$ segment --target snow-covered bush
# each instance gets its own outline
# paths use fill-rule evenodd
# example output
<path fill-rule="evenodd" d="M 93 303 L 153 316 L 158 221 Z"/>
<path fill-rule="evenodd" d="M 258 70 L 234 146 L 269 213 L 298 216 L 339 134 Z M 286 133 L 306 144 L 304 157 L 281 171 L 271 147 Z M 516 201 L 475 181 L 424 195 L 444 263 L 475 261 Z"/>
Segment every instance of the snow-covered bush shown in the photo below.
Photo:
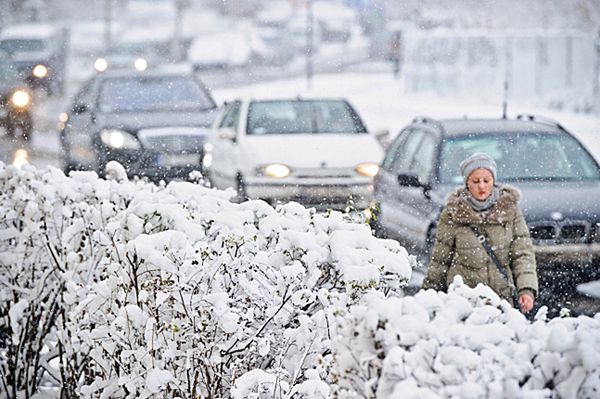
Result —
<path fill-rule="evenodd" d="M 556 319 L 546 321 L 543 313 L 539 313 L 533 324 L 485 285 L 470 289 L 458 276 L 446 294 L 430 290 L 418 292 L 414 297 L 387 298 L 376 292 L 366 295 L 362 303 L 352 306 L 349 314 L 340 314 L 336 320 L 339 330 L 333 344 L 334 359 L 332 373 L 336 384 L 332 386 L 336 396 L 350 398 L 548 398 L 597 398 L 600 394 L 600 316 Z"/>
<path fill-rule="evenodd" d="M 395 242 L 373 238 L 367 225 L 352 222 L 341 213 L 318 214 L 293 202 L 275 209 L 260 200 L 237 204 L 229 202 L 234 193 L 214 190 L 190 183 L 173 182 L 166 186 L 127 181 L 117 164 L 108 173 L 113 179 L 104 181 L 91 172 L 77 172 L 66 178 L 58 169 L 37 170 L 29 167 L 22 171 L 0 164 L 0 324 L 2 383 L 11 398 L 20 391 L 35 392 L 45 369 L 60 383 L 64 396 L 105 397 L 260 397 L 265 394 L 287 397 L 326 397 L 329 392 L 328 370 L 331 366 L 331 338 L 336 334 L 333 319 L 373 289 L 394 293 L 411 276 L 407 252 Z M 58 365 L 48 366 L 51 358 L 58 358 Z"/>

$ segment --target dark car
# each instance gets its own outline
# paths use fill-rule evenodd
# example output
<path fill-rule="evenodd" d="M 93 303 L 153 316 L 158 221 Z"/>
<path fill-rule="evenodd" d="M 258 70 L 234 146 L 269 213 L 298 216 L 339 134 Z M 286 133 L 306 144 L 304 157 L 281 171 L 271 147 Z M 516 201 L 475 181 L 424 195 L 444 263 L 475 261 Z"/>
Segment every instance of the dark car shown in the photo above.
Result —
<path fill-rule="evenodd" d="M 204 144 L 216 111 L 216 104 L 205 86 L 188 71 L 158 69 L 144 72 L 107 72 L 93 77 L 84 83 L 74 98 L 70 112 L 63 116 L 61 138 L 65 159 L 65 171 L 76 170 L 93 170 L 103 175 L 107 163 L 113 159 L 124 166 L 129 176 L 144 176 L 154 181 L 176 178 L 186 179 L 192 170 L 200 170 Z"/>
<path fill-rule="evenodd" d="M 4 128 L 9 137 L 13 137 L 20 133 L 25 140 L 30 137 L 33 126 L 31 111 L 32 96 L 25 84 L 20 79 L 15 65 L 4 58 L 0 54 L 0 126 Z"/>
<path fill-rule="evenodd" d="M 50 94 L 63 95 L 65 81 L 66 61 L 66 56 L 68 44 L 68 34 L 66 29 L 44 24 L 25 24 L 10 26 L 2 30 L 0 37 L 0 51 L 7 55 L 16 66 L 22 79 L 32 88 L 43 88 Z"/>
<path fill-rule="evenodd" d="M 485 152 L 494 158 L 498 165 L 498 182 L 514 185 L 522 192 L 521 206 L 533 241 L 540 275 L 546 278 L 553 278 L 570 285 L 597 277 L 600 255 L 600 166 L 576 138 L 556 122 L 536 116 L 522 115 L 514 119 L 474 120 L 436 120 L 418 117 L 398 135 L 388 148 L 374 187 L 378 211 L 373 226 L 377 235 L 396 239 L 426 264 L 434 241 L 437 220 L 448 194 L 464 184 L 459 171 L 459 163 L 474 152 Z"/>

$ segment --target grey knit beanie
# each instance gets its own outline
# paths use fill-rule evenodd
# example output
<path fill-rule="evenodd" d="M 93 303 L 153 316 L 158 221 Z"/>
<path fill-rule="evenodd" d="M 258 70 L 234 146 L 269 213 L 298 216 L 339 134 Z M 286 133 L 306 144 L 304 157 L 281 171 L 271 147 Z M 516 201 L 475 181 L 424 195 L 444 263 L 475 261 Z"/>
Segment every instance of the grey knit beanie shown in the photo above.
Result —
<path fill-rule="evenodd" d="M 482 168 L 486 169 L 490 171 L 493 177 L 495 184 L 496 180 L 497 166 L 495 161 L 488 155 L 482 152 L 478 152 L 473 154 L 461 162 L 460 166 L 460 170 L 466 184 L 468 177 L 475 169 Z"/>

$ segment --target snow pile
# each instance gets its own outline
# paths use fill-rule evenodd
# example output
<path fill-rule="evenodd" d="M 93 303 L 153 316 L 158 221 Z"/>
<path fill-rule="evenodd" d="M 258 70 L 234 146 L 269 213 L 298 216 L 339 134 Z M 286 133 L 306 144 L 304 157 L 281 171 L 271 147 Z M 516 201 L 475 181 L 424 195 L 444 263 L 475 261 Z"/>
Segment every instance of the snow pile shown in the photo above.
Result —
<path fill-rule="evenodd" d="M 430 290 L 418 292 L 414 297 L 386 298 L 378 292 L 369 293 L 360 305 L 353 306 L 348 314 L 341 310 L 336 321 L 339 330 L 334 342 L 334 375 L 337 383 L 333 388 L 340 397 L 465 398 L 513 397 L 536 398 L 556 397 L 567 398 L 587 398 L 598 397 L 600 390 L 600 316 L 556 319 L 547 322 L 543 314 L 538 314 L 534 323 L 528 322 L 522 314 L 503 301 L 487 287 L 481 285 L 473 289 L 467 287 L 458 276 L 446 294 Z"/>
<path fill-rule="evenodd" d="M 57 169 L 37 170 L 27 166 L 23 171 L 0 163 L 0 346 L 7 349 L 0 353 L 1 377 L 12 398 L 23 392 L 34 393 L 46 369 L 59 384 L 65 396 L 126 398 L 151 397 L 251 397 L 266 392 L 303 397 L 328 396 L 327 378 L 331 360 L 331 337 L 335 335 L 334 314 L 358 302 L 371 289 L 394 294 L 411 277 L 408 253 L 394 241 L 375 239 L 366 224 L 353 222 L 351 216 L 336 212 L 320 215 L 293 202 L 274 209 L 263 201 L 231 203 L 234 192 L 213 190 L 192 183 L 176 182 L 161 186 L 124 179 L 116 164 L 111 167 L 110 180 L 101 180 L 92 172 L 74 172 L 69 179 Z M 57 368 L 48 363 L 58 358 Z"/>

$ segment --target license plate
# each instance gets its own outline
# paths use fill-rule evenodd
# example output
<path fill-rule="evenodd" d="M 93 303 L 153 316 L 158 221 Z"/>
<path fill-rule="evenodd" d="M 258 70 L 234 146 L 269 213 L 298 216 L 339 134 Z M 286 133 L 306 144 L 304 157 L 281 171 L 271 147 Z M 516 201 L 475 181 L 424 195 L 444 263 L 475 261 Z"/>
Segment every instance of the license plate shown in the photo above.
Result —
<path fill-rule="evenodd" d="M 157 164 L 160 166 L 170 167 L 187 166 L 200 166 L 200 154 L 160 154 L 157 159 Z"/>

